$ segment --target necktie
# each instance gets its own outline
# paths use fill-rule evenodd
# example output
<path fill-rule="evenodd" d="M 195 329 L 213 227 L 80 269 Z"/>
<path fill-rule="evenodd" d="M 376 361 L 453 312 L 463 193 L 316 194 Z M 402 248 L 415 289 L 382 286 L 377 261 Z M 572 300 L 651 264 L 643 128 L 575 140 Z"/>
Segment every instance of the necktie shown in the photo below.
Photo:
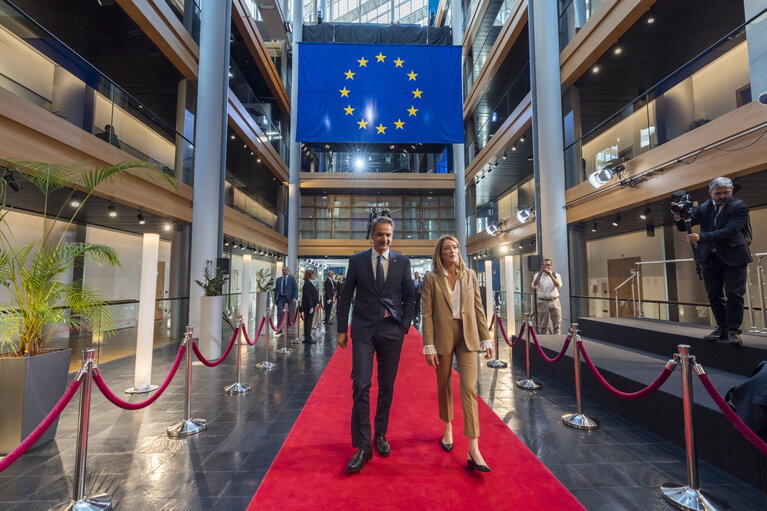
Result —
<path fill-rule="evenodd" d="M 384 276 L 384 272 L 382 262 L 382 255 L 378 255 L 377 259 L 376 276 L 376 288 L 380 293 L 383 289 L 385 280 Z"/>
<path fill-rule="evenodd" d="M 285 295 L 285 278 L 284 276 L 281 280 L 281 294 L 284 295 Z"/>

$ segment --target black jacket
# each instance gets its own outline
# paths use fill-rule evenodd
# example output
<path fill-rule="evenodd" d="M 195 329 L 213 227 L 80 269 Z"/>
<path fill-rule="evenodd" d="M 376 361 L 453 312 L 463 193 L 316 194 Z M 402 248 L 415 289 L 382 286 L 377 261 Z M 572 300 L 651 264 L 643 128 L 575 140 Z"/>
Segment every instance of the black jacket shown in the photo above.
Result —
<path fill-rule="evenodd" d="M 330 300 L 332 304 L 332 302 L 335 292 L 335 285 L 332 279 L 326 276 L 324 283 L 324 293 L 323 300 L 326 305 Z"/>
<path fill-rule="evenodd" d="M 380 306 L 386 308 L 401 326 L 404 333 L 409 329 L 415 312 L 415 295 L 409 258 L 390 250 L 388 271 L 383 290 L 379 293 L 376 289 L 372 265 L 372 248 L 350 257 L 345 280 L 338 302 L 337 325 L 339 333 L 347 333 L 351 298 L 355 296 L 355 304 L 351 328 L 351 339 L 365 341 L 371 337 L 379 320 Z"/>
<path fill-rule="evenodd" d="M 711 248 L 717 248 L 715 253 L 727 266 L 738 266 L 748 264 L 752 259 L 744 232 L 748 219 L 749 209 L 741 199 L 731 198 L 717 218 L 714 201 L 709 200 L 694 208 L 691 213 L 691 225 L 700 225 L 700 241 L 697 248 L 699 260 L 704 263 L 713 253 Z M 687 231 L 683 219 L 675 222 L 679 231 Z"/>
<path fill-rule="evenodd" d="M 301 310 L 304 312 L 313 312 L 315 308 L 319 303 L 319 291 L 311 281 L 305 281 L 302 289 Z"/>

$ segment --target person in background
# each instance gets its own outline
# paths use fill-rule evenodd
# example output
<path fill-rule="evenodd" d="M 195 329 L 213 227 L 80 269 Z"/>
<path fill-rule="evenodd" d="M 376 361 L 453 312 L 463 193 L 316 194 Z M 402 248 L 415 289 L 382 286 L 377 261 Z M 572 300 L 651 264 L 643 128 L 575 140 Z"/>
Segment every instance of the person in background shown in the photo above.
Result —
<path fill-rule="evenodd" d="M 289 314 L 291 318 L 295 312 L 295 307 L 298 296 L 297 285 L 295 278 L 290 274 L 288 266 L 283 266 L 282 271 L 282 276 L 276 280 L 275 287 L 274 302 L 277 310 L 278 320 L 282 317 L 284 306 L 288 304 L 289 310 Z"/>
<path fill-rule="evenodd" d="M 415 296 L 415 320 L 418 321 L 418 318 L 421 312 L 421 302 L 422 296 L 423 282 L 419 273 L 415 272 L 413 281 L 416 295 Z"/>
<path fill-rule="evenodd" d="M 96 135 L 96 137 L 103 140 L 120 149 L 121 147 L 119 140 L 114 129 L 114 127 L 108 124 L 104 126 L 104 131 Z"/>
<path fill-rule="evenodd" d="M 422 321 L 424 353 L 428 365 L 435 368 L 438 389 L 439 417 L 444 423 L 444 431 L 440 444 L 445 451 L 450 452 L 453 447 L 452 425 L 453 413 L 452 380 L 453 356 L 457 361 L 464 422 L 464 433 L 469 439 L 467 465 L 470 470 L 490 472 L 479 450 L 478 444 L 479 430 L 477 387 L 477 351 L 483 352 L 487 360 L 494 354 L 486 316 L 483 307 L 476 273 L 467 267 L 460 254 L 458 241 L 453 235 L 444 235 L 436 243 L 433 258 L 433 271 L 426 274 L 424 279 Z"/>
<path fill-rule="evenodd" d="M 539 329 L 540 333 L 547 333 L 560 334 L 561 330 L 561 305 L 559 299 L 559 288 L 562 284 L 562 280 L 560 275 L 552 271 L 552 259 L 544 259 L 540 271 L 534 275 L 532 286 L 537 292 L 537 307 L 539 322 Z M 549 320 L 551 320 L 552 328 L 549 327 Z"/>
<path fill-rule="evenodd" d="M 304 281 L 302 291 L 301 309 L 303 314 L 304 326 L 304 343 L 315 343 L 311 335 L 315 310 L 320 301 L 318 289 L 313 282 L 315 275 L 314 270 L 308 269 L 304 271 Z"/>
<path fill-rule="evenodd" d="M 333 279 L 335 273 L 331 270 L 328 270 L 324 283 L 323 293 L 324 319 L 323 324 L 330 324 L 333 306 L 333 302 L 336 290 L 335 283 Z"/>

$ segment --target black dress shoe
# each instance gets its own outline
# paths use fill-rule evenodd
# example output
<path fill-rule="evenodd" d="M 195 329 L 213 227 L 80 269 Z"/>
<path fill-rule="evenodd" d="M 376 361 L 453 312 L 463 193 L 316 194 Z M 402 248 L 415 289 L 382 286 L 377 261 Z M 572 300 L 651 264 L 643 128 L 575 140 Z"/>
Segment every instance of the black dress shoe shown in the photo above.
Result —
<path fill-rule="evenodd" d="M 373 443 L 376 450 L 380 456 L 385 457 L 389 456 L 391 451 L 390 445 L 384 436 L 379 434 L 375 434 Z"/>
<path fill-rule="evenodd" d="M 742 345 L 743 343 L 742 339 L 738 332 L 734 331 L 730 331 L 728 334 L 728 342 L 733 345 Z"/>
<path fill-rule="evenodd" d="M 442 440 L 440 440 L 440 444 L 442 449 L 447 452 L 449 452 L 453 449 L 453 445 L 452 443 L 448 444 L 446 443 Z"/>
<path fill-rule="evenodd" d="M 317 342 L 317 341 L 310 339 L 308 340 L 307 340 L 302 341 L 306 344 L 312 344 Z"/>
<path fill-rule="evenodd" d="M 721 328 L 717 327 L 714 331 L 707 335 L 703 337 L 704 340 L 708 340 L 714 342 L 721 340 L 728 340 L 728 332 Z"/>
<path fill-rule="evenodd" d="M 372 450 L 370 449 L 358 448 L 355 454 L 352 458 L 347 465 L 347 472 L 351 473 L 355 473 L 360 471 L 364 467 L 365 463 L 371 460 L 373 456 Z"/>
<path fill-rule="evenodd" d="M 476 463 L 473 459 L 470 452 L 469 454 L 469 459 L 467 459 L 467 466 L 468 470 L 476 470 L 480 472 L 490 473 L 491 469 L 486 465 L 481 465 Z"/>

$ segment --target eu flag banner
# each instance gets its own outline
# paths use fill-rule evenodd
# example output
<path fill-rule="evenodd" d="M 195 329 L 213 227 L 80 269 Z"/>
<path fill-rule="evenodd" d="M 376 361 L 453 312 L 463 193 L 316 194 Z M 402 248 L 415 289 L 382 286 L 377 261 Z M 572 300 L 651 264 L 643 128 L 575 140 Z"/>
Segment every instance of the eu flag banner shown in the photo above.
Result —
<path fill-rule="evenodd" d="M 464 142 L 461 79 L 461 46 L 427 45 L 394 45 L 327 43 L 299 43 L 299 60 L 297 142 L 425 143 L 460 143 Z"/>

